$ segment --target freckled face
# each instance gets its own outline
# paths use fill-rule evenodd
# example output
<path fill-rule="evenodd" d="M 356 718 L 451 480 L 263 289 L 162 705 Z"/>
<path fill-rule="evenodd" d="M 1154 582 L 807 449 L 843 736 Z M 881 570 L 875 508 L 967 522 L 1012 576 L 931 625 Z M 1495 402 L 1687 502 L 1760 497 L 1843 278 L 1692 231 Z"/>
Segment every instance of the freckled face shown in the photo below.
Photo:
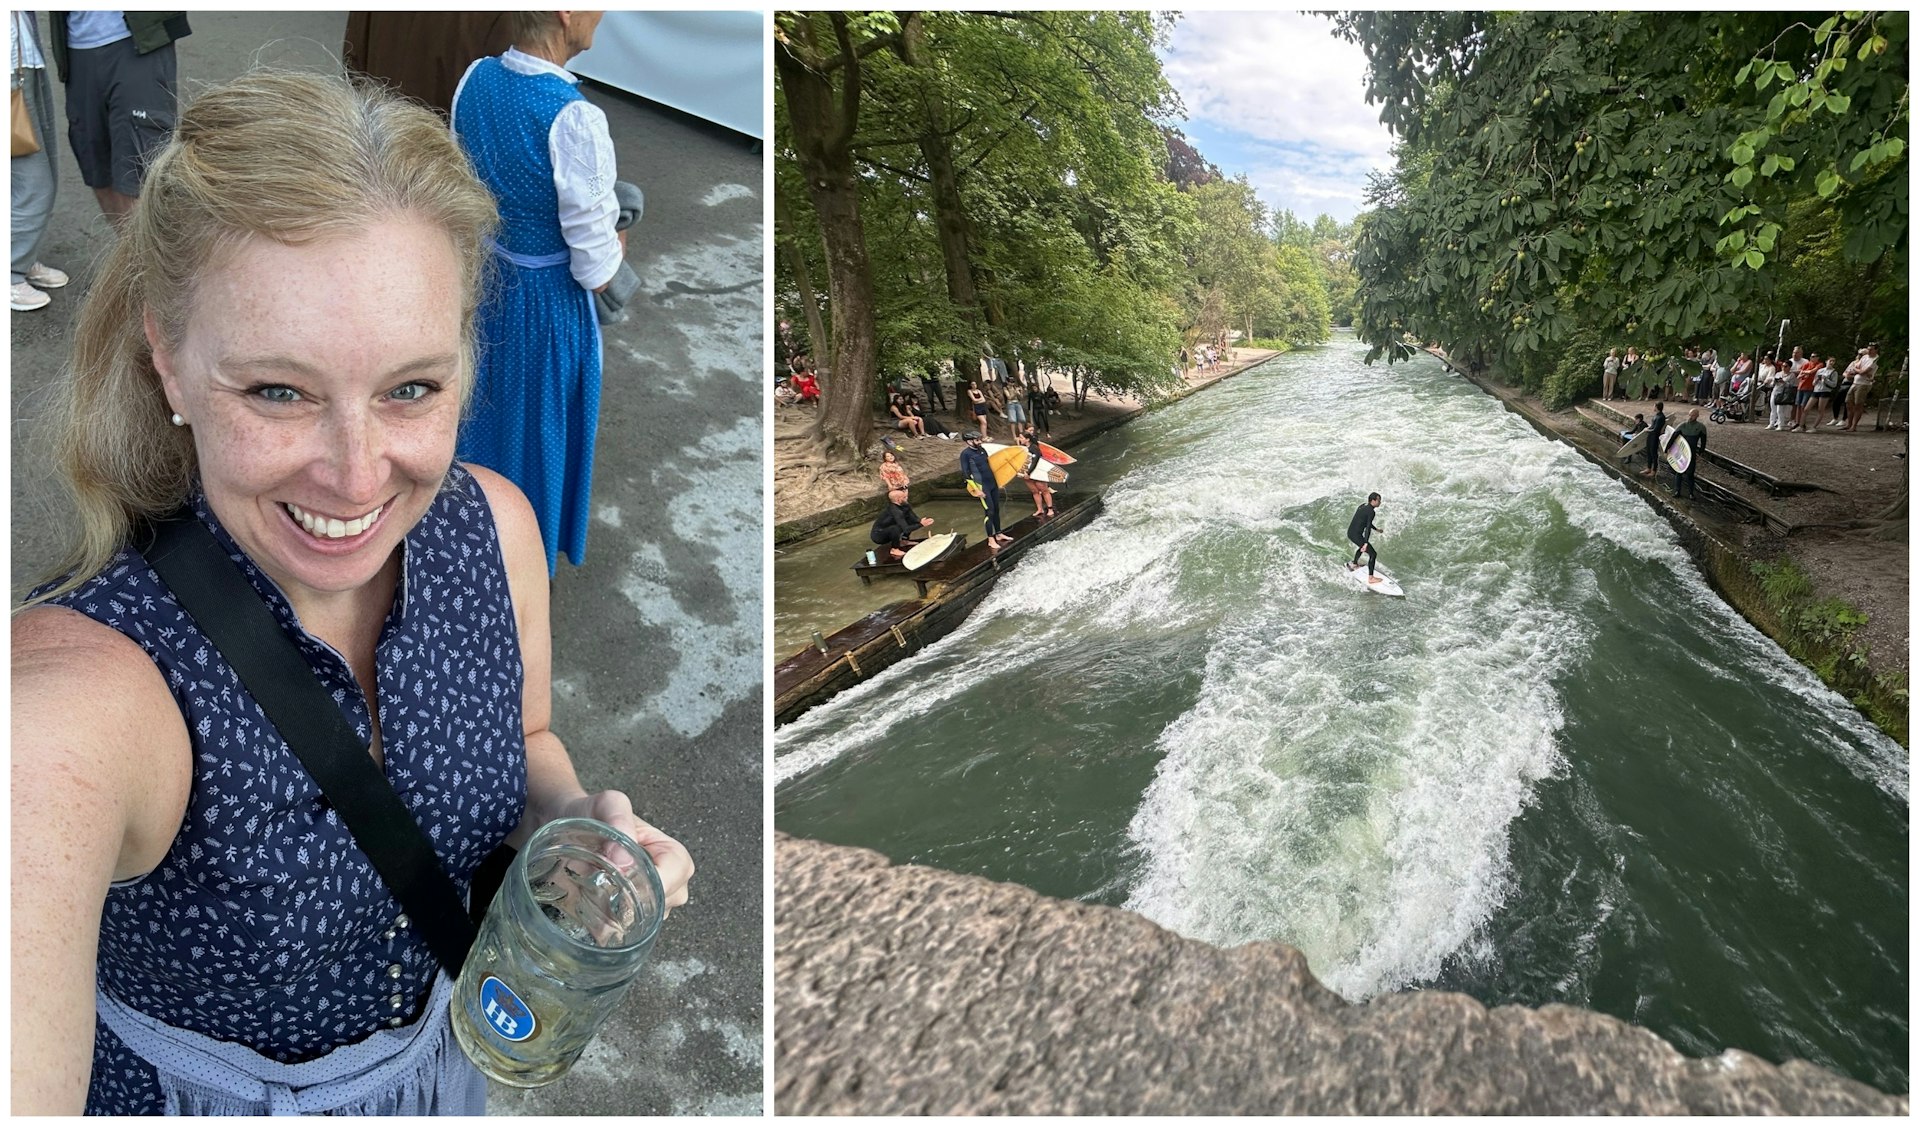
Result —
<path fill-rule="evenodd" d="M 201 280 L 182 338 L 170 348 L 155 341 L 155 362 L 171 405 L 191 426 L 208 502 L 229 533 L 290 596 L 353 591 L 373 580 L 430 504 L 453 460 L 461 408 L 459 260 L 447 235 L 435 227 L 404 219 L 375 225 L 362 234 L 298 246 L 252 239 Z"/>

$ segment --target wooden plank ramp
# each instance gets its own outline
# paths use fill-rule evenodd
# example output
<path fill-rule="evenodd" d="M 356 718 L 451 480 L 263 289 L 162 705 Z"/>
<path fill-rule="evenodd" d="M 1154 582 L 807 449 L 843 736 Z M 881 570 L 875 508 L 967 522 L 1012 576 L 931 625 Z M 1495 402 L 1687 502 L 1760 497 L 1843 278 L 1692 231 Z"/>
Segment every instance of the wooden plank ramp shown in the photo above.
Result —
<path fill-rule="evenodd" d="M 1016 540 L 996 550 L 983 543 L 973 544 L 914 576 L 926 592 L 923 597 L 891 604 L 824 638 L 824 647 L 809 646 L 777 664 L 774 675 L 776 725 L 787 723 L 812 707 L 878 673 L 950 633 L 985 596 L 1001 573 L 1035 546 L 1065 535 L 1089 523 L 1103 508 L 1098 494 L 1056 494 L 1057 516 L 1042 520 L 1029 515 L 1003 529 Z"/>

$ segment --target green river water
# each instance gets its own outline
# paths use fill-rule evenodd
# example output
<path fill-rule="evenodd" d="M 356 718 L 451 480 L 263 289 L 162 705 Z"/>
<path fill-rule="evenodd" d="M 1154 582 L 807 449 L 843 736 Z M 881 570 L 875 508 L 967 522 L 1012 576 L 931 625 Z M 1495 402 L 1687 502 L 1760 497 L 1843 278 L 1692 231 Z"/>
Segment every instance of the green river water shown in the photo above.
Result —
<path fill-rule="evenodd" d="M 775 732 L 776 825 L 784 831 L 1139 912 L 1187 936 L 1223 945 L 1278 939 L 1300 947 L 1324 982 L 1353 1000 L 1414 986 L 1461 990 L 1491 1004 L 1569 1002 L 1635 1021 L 1697 1056 L 1735 1047 L 1774 1060 L 1802 1057 L 1891 1092 L 1908 1091 L 1907 754 L 1721 601 L 1643 500 L 1431 360 L 1364 367 L 1362 347 L 1343 334 L 1330 346 L 1286 355 L 1084 445 L 1073 486 L 1104 491 L 1106 511 L 1086 528 L 1024 556 L 953 635 Z M 863 589 L 844 566 L 865 542 L 860 532 L 783 552 L 776 564 L 776 654 L 912 591 L 909 583 Z M 1407 589 L 1404 601 L 1359 592 L 1341 575 L 1345 524 L 1368 491 L 1383 493 L 1381 562 Z"/>

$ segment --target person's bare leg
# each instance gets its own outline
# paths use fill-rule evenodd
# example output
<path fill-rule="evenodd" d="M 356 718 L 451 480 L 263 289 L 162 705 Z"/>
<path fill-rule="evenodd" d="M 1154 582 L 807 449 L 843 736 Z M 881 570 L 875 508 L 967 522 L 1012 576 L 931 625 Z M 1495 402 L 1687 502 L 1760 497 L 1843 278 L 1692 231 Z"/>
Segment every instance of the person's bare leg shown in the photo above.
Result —
<path fill-rule="evenodd" d="M 132 211 L 137 202 L 137 197 L 126 195 L 111 187 L 93 189 L 102 212 L 117 231 L 125 221 L 125 217 Z"/>

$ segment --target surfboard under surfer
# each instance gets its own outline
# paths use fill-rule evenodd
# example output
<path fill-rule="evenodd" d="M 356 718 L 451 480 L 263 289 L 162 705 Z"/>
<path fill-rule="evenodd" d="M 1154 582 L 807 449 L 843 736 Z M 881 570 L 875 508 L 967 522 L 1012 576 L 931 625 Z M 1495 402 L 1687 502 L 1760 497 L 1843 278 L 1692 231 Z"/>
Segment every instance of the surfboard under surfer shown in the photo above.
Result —
<path fill-rule="evenodd" d="M 870 541 L 886 550 L 891 559 L 897 560 L 905 556 L 911 546 L 910 537 L 916 530 L 934 525 L 933 518 L 922 518 L 909 506 L 907 489 L 892 488 L 888 492 L 889 503 L 870 528 Z"/>
<path fill-rule="evenodd" d="M 1372 533 L 1381 529 L 1375 522 L 1375 513 L 1381 502 L 1381 495 L 1374 491 L 1357 510 L 1350 523 L 1347 534 L 1350 541 L 1358 547 L 1353 559 L 1347 566 L 1349 571 L 1357 569 L 1362 553 L 1367 557 L 1368 583 L 1380 583 L 1380 577 L 1374 573 L 1378 554 L 1369 541 Z"/>

